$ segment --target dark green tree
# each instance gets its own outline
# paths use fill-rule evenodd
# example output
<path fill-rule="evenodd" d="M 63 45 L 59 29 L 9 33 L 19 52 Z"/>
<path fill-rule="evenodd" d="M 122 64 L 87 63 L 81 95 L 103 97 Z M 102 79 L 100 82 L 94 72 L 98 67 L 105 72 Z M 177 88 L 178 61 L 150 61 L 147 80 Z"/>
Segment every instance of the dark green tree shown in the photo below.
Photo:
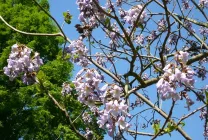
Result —
<path fill-rule="evenodd" d="M 29 139 L 81 139 L 75 132 L 73 127 L 70 123 L 63 110 L 57 107 L 57 106 L 49 95 L 52 95 L 61 106 L 66 107 L 66 110 L 72 120 L 76 120 L 73 124 L 77 130 L 81 133 L 85 131 L 86 127 L 80 118 L 76 119 L 85 108 L 76 99 L 76 94 L 62 96 L 61 91 L 62 87 L 62 83 L 69 80 L 71 76 L 71 72 L 74 66 L 63 57 L 61 46 L 64 42 L 63 38 L 55 36 L 35 36 L 22 34 L 13 30 L 0 21 L 0 139 L 19 139 L 17 138 Z M 37 33 L 57 33 L 58 30 L 50 18 L 36 5 L 32 1 L 26 0 L 0 0 L 0 15 L 12 26 L 22 31 Z M 14 81 L 10 81 L 8 77 L 3 74 L 3 69 L 7 64 L 7 59 L 11 50 L 11 46 L 16 43 L 26 44 L 27 46 L 40 53 L 41 58 L 43 58 L 44 64 L 36 75 L 41 83 L 27 86 L 22 83 L 20 78 L 15 79 Z M 96 139 L 102 138 L 102 131 L 99 130 L 96 123 L 92 123 L 89 128 L 95 132 L 94 135 L 98 138 Z M 47 0 L 38 0 L 39 4 L 46 10 L 49 11 L 49 5 Z"/>

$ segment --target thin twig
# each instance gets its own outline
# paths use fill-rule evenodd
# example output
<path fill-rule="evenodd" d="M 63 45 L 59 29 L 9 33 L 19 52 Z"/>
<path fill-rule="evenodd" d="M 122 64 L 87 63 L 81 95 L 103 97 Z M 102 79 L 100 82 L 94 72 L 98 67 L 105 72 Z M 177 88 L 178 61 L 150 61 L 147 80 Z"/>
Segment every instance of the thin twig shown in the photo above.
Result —
<path fill-rule="evenodd" d="M 85 112 L 86 108 L 82 109 L 84 110 L 71 122 L 73 123 Z"/>
<path fill-rule="evenodd" d="M 160 130 L 151 140 L 153 140 L 157 138 L 163 131 L 166 125 L 169 121 L 171 116 L 172 116 L 173 109 L 175 104 L 175 101 L 172 101 L 172 105 L 170 110 L 169 113 L 168 117 L 166 118 L 165 122 Z"/>
<path fill-rule="evenodd" d="M 186 119 L 197 112 L 203 108 L 207 106 L 208 105 L 204 105 L 202 106 L 190 113 L 184 116 L 178 121 L 177 126 L 184 120 Z"/>

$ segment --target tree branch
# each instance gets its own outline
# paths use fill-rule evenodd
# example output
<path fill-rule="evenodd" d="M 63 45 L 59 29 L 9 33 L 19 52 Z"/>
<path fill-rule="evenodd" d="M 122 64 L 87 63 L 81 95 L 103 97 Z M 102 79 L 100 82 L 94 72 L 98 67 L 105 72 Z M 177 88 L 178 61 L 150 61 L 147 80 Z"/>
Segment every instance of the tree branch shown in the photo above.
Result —
<path fill-rule="evenodd" d="M 83 139 L 87 140 L 84 135 L 83 135 L 77 130 L 73 124 L 73 123 L 68 113 L 65 108 L 61 107 L 61 106 L 55 98 L 49 93 L 48 92 L 48 96 L 52 99 L 54 103 L 65 115 L 68 119 L 70 125 L 76 134 L 78 135 Z"/>
<path fill-rule="evenodd" d="M 141 94 L 137 92 L 135 92 L 135 95 L 145 102 L 145 103 L 151 107 L 162 116 L 166 119 L 168 119 L 168 115 L 161 109 L 154 105 L 154 104 Z M 189 134 L 186 134 L 186 133 L 179 125 L 177 129 L 185 139 L 190 140 L 192 139 L 187 135 Z M 171 122 L 175 125 L 177 124 L 171 119 L 169 119 L 169 122 Z"/>
<path fill-rule="evenodd" d="M 131 130 L 126 130 L 130 133 L 133 134 L 137 135 L 135 134 L 139 135 L 150 136 L 154 136 L 154 134 L 142 132 L 139 132 Z"/>
<path fill-rule="evenodd" d="M 33 0 L 33 2 L 37 5 L 38 5 L 39 8 L 45 13 L 55 22 L 62 34 L 62 35 L 66 41 L 67 40 L 69 42 L 71 42 L 66 36 L 61 27 L 53 16 L 48 13 L 36 0 Z"/>
<path fill-rule="evenodd" d="M 2 16 L 0 16 L 0 19 L 10 28 L 19 33 L 27 35 L 40 36 L 62 36 L 62 37 L 64 36 L 60 33 L 49 34 L 47 33 L 35 33 L 25 32 L 17 29 L 12 26 L 7 22 L 6 22 Z"/>
<path fill-rule="evenodd" d="M 197 112 L 203 108 L 207 106 L 208 105 L 204 105 L 202 106 L 190 113 L 184 116 L 178 121 L 177 126 L 184 120 Z"/>

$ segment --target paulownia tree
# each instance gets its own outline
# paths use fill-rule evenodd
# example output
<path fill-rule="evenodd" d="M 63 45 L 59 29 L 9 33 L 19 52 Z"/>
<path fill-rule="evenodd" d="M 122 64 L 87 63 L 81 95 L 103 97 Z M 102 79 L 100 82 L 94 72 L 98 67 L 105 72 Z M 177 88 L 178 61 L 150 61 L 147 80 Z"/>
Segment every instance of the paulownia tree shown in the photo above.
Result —
<path fill-rule="evenodd" d="M 0 18 L 7 26 L 20 33 L 33 36 L 61 36 L 65 40 L 65 44 L 63 48 L 62 59 L 71 61 L 82 67 L 71 84 L 64 82 L 62 92 L 64 95 L 77 96 L 77 100 L 87 107 L 77 118 L 81 118 L 88 127 L 93 119 L 97 119 L 97 124 L 104 130 L 114 139 L 125 139 L 131 137 L 137 139 L 138 135 L 148 136 L 154 139 L 162 135 L 169 134 L 176 130 L 184 139 L 192 139 L 183 129 L 184 125 L 192 127 L 195 124 L 186 123 L 187 119 L 192 117 L 196 112 L 200 112 L 200 117 L 204 122 L 204 131 L 203 135 L 207 138 L 208 134 L 207 119 L 207 104 L 208 88 L 206 82 L 208 47 L 207 42 L 208 30 L 207 17 L 208 0 L 202 0 L 197 1 L 193 0 L 186 1 L 184 0 L 109 0 L 105 1 L 93 0 L 77 0 L 76 3 L 80 12 L 79 17 L 80 23 L 77 23 L 75 27 L 81 36 L 76 40 L 70 40 L 64 33 L 63 29 L 51 15 L 36 1 L 33 2 L 52 19 L 59 28 L 60 32 L 53 34 L 34 33 L 21 31 L 7 23 L 2 16 Z M 33 53 L 26 45 L 15 44 L 12 47 L 8 61 L 8 65 L 4 67 L 4 73 L 12 80 L 19 77 L 21 75 L 24 83 L 39 85 L 41 90 L 47 93 L 61 111 L 65 112 L 66 117 L 69 119 L 68 123 L 72 126 L 72 130 L 83 139 L 96 139 L 92 129 L 90 127 L 83 132 L 75 128 L 71 119 L 70 112 L 60 105 L 47 89 L 39 75 L 39 68 L 42 63 L 42 59 L 37 53 Z M 68 10 L 64 15 L 64 22 L 71 24 L 72 16 Z M 176 112 L 181 110 L 181 114 Z M 100 32 L 98 36 L 96 32 Z M 152 128 L 153 132 L 149 129 Z"/>

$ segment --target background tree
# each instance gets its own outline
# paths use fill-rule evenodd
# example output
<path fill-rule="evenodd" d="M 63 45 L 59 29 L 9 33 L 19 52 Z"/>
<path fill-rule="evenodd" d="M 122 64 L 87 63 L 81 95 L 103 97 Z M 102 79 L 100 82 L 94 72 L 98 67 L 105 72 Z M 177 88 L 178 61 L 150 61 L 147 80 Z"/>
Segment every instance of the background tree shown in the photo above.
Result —
<path fill-rule="evenodd" d="M 44 36 L 32 36 L 19 33 L 11 29 L 1 22 L 0 27 L 0 69 L 3 69 L 7 63 L 7 59 L 11 50 L 11 46 L 16 43 L 24 44 L 28 46 L 39 53 L 45 64 L 40 69 L 38 76 L 42 81 L 47 89 L 41 89 L 39 85 L 34 85 L 26 86 L 21 82 L 21 78 L 10 81 L 8 77 L 4 75 L 2 70 L 0 76 L 0 135 L 1 139 L 16 139 L 20 138 L 27 139 L 79 139 L 79 136 L 72 130 L 67 121 L 68 120 L 63 112 L 55 106 L 53 100 L 45 93 L 48 92 L 62 105 L 67 107 L 66 109 L 70 114 L 71 119 L 74 120 L 83 111 L 84 107 L 76 100 L 76 96 L 62 96 L 61 92 L 62 88 L 62 83 L 68 81 L 71 77 L 71 73 L 73 66 L 70 62 L 62 59 L 61 45 L 64 43 L 62 38 L 55 36 L 50 37 Z M 48 33 L 52 34 L 58 32 L 57 28 L 45 13 L 31 1 L 19 0 L 0 0 L 0 15 L 14 27 L 27 32 Z M 80 119 L 76 119 L 74 124 L 79 131 L 83 131 L 87 128 Z M 47 0 L 42 0 L 38 2 L 48 12 L 50 7 Z"/>

